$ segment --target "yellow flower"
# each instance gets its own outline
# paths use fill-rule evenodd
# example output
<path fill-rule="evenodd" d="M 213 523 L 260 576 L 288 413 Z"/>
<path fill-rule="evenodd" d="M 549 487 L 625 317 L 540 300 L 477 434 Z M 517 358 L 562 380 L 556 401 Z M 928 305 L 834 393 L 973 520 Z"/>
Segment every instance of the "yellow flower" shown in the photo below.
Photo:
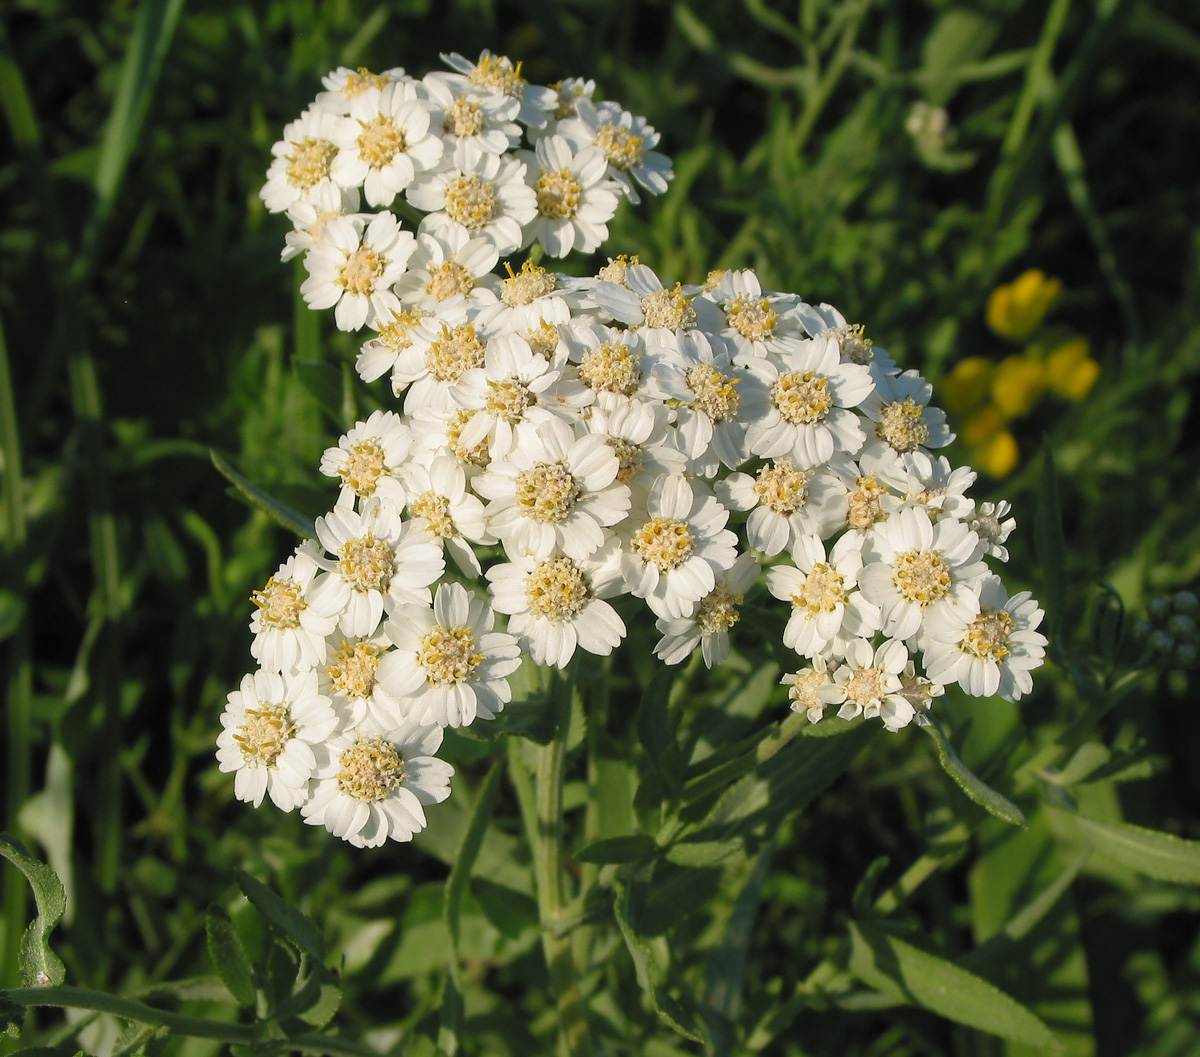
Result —
<path fill-rule="evenodd" d="M 960 361 L 943 381 L 941 388 L 941 393 L 945 406 L 951 410 L 959 412 L 965 411 L 980 403 L 987 395 L 995 368 L 991 361 L 982 356 L 973 356 Z"/>
<path fill-rule="evenodd" d="M 1026 355 L 1010 355 L 997 366 L 992 380 L 991 391 L 992 401 L 1001 414 L 1008 420 L 1027 414 L 1044 392 L 1047 382 L 1045 366 L 1038 360 Z"/>
<path fill-rule="evenodd" d="M 1014 435 L 1008 429 L 1002 429 L 972 452 L 972 464 L 995 478 L 1002 478 L 1012 472 L 1019 462 L 1019 448 Z"/>
<path fill-rule="evenodd" d="M 1004 428 L 1004 420 L 999 411 L 991 404 L 987 404 L 968 417 L 963 424 L 961 432 L 961 437 L 964 443 L 973 448 L 979 446 Z"/>
<path fill-rule="evenodd" d="M 1062 285 L 1060 280 L 1048 278 L 1039 269 L 1031 269 L 1018 276 L 1013 282 L 996 288 L 989 297 L 986 310 L 986 319 L 989 327 L 1001 337 L 1022 340 L 1034 331 L 1061 296 Z"/>
<path fill-rule="evenodd" d="M 1049 386 L 1057 392 L 1073 401 L 1082 400 L 1088 393 L 1098 377 L 1100 366 L 1089 354 L 1089 345 L 1084 337 L 1074 337 L 1062 343 L 1047 355 L 1045 372 Z"/>

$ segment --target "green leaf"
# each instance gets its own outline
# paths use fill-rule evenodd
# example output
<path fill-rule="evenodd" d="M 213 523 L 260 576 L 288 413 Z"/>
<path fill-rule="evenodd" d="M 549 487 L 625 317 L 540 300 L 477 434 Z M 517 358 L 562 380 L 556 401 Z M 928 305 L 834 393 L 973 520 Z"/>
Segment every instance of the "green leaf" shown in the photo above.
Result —
<path fill-rule="evenodd" d="M 898 1001 L 922 1007 L 955 1022 L 1043 1050 L 1059 1050 L 1061 1046 L 1046 1024 L 1031 1011 L 985 980 L 945 959 L 916 947 L 887 933 L 862 924 L 851 923 L 852 949 L 849 970 L 863 982 Z"/>
<path fill-rule="evenodd" d="M 471 878 L 470 889 L 486 920 L 507 937 L 513 939 L 519 938 L 523 933 L 540 925 L 536 901 L 529 895 L 481 877 Z"/>
<path fill-rule="evenodd" d="M 607 838 L 592 842 L 574 854 L 573 858 L 578 862 L 603 865 L 626 863 L 654 854 L 657 846 L 651 837 L 644 835 L 629 835 Z"/>
<path fill-rule="evenodd" d="M 293 360 L 293 368 L 301 384 L 314 396 L 321 407 L 331 418 L 334 422 L 340 425 L 343 419 L 344 397 L 343 375 L 340 369 L 333 364 L 309 360 Z"/>
<path fill-rule="evenodd" d="M 222 475 L 233 484 L 240 494 L 253 506 L 262 510 L 283 526 L 305 539 L 315 538 L 315 529 L 311 521 L 294 509 L 280 502 L 248 481 L 214 451 L 210 452 L 213 464 Z"/>
<path fill-rule="evenodd" d="M 50 867 L 28 855 L 22 845 L 9 835 L 0 833 L 0 853 L 23 873 L 33 890 L 38 915 L 23 934 L 20 949 L 19 966 L 23 982 L 28 988 L 61 985 L 65 978 L 65 969 L 62 962 L 48 946 L 48 936 L 61 919 L 66 907 L 65 893 L 59 879 Z"/>
<path fill-rule="evenodd" d="M 1062 525 L 1060 500 L 1052 448 L 1046 440 L 1043 445 L 1042 469 L 1037 498 L 1033 538 L 1041 578 L 1044 585 L 1043 602 L 1048 624 L 1056 631 L 1061 625 L 1067 590 L 1067 550 Z"/>
<path fill-rule="evenodd" d="M 218 905 L 211 905 L 206 913 L 206 932 L 209 955 L 221 979 L 240 1007 L 253 1007 L 256 1002 L 256 993 L 251 966 L 239 937 L 226 911 Z"/>
<path fill-rule="evenodd" d="M 499 763 L 493 763 L 480 789 L 476 803 L 445 887 L 444 920 L 456 948 L 459 938 L 459 924 L 463 897 L 467 889 L 470 876 L 490 822 L 496 798 L 501 770 Z"/>
<path fill-rule="evenodd" d="M 8 638 L 15 632 L 24 618 L 25 608 L 24 601 L 11 591 L 5 590 L 0 590 L 0 642 Z"/>
<path fill-rule="evenodd" d="M 317 965 L 314 969 L 275 1012 L 276 1017 L 297 1016 L 301 1021 L 318 1028 L 326 1027 L 341 1005 L 341 989 L 336 979 L 323 965 Z"/>
<path fill-rule="evenodd" d="M 251 903 L 276 930 L 295 947 L 317 962 L 323 964 L 325 955 L 325 945 L 319 929 L 311 920 L 289 904 L 269 887 L 241 869 L 234 869 L 235 879 Z"/>
<path fill-rule="evenodd" d="M 949 742 L 935 720 L 931 719 L 924 728 L 934 740 L 937 747 L 939 761 L 943 769 L 959 786 L 967 796 L 997 818 L 1023 828 L 1029 828 L 1023 812 L 1010 801 L 985 783 L 966 767 Z"/>
<path fill-rule="evenodd" d="M 671 846 L 664 855 L 667 861 L 680 866 L 695 867 L 706 867 L 724 862 L 734 856 L 745 852 L 745 842 L 740 838 L 729 840 L 705 841 L 681 841 Z"/>
<path fill-rule="evenodd" d="M 1056 828 L 1065 829 L 1080 839 L 1097 854 L 1146 876 L 1164 881 L 1200 885 L 1200 843 L 1127 823 L 1110 823 L 1094 820 L 1066 810 L 1052 808 L 1050 817 Z"/>

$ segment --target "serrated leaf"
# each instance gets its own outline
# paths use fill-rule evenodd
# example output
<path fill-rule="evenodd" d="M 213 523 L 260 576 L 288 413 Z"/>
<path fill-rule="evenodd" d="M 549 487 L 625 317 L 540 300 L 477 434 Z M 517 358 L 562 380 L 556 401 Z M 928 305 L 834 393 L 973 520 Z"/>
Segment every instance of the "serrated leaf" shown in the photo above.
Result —
<path fill-rule="evenodd" d="M 37 912 L 35 919 L 23 933 L 20 949 L 20 973 L 26 987 L 39 987 L 61 985 L 65 978 L 65 969 L 62 962 L 48 946 L 48 936 L 61 919 L 66 907 L 65 892 L 58 878 L 50 867 L 28 855 L 22 845 L 7 834 L 0 834 L 0 854 L 14 864 L 25 876 L 33 890 Z"/>
<path fill-rule="evenodd" d="M 315 538 L 315 528 L 311 521 L 293 508 L 284 504 L 250 482 L 233 468 L 230 464 L 214 451 L 210 451 L 211 459 L 215 467 L 237 490 L 251 505 L 264 511 L 281 525 L 305 539 Z"/>
<path fill-rule="evenodd" d="M 860 980 L 898 1001 L 924 1008 L 955 1022 L 1042 1050 L 1059 1051 L 1062 1046 L 1045 1023 L 1030 1010 L 985 980 L 947 960 L 882 931 L 863 924 L 852 923 L 850 927 L 852 946 L 849 969 Z"/>
<path fill-rule="evenodd" d="M 293 907 L 266 885 L 241 869 L 234 869 L 235 879 L 251 903 L 280 934 L 298 949 L 318 963 L 323 963 L 325 955 L 325 945 L 319 929 L 309 918 Z"/>
<path fill-rule="evenodd" d="M 1063 809 L 1050 809 L 1052 822 L 1077 836 L 1097 854 L 1146 876 L 1165 881 L 1189 884 L 1200 884 L 1200 841 L 1188 840 L 1127 823 L 1100 822 Z"/>
<path fill-rule="evenodd" d="M 214 905 L 209 907 L 206 916 L 206 932 L 209 955 L 219 976 L 240 1007 L 253 1007 L 256 1001 L 256 993 L 251 966 L 239 937 L 228 914 L 222 906 Z"/>
<path fill-rule="evenodd" d="M 924 728 L 935 741 L 940 765 L 970 799 L 999 819 L 1024 828 L 1029 828 L 1023 813 L 1010 801 L 985 783 L 966 766 L 953 748 L 935 720 L 931 720 Z"/>
<path fill-rule="evenodd" d="M 607 838 L 592 842 L 575 853 L 573 857 L 577 862 L 602 865 L 609 864 L 620 864 L 634 861 L 654 853 L 657 846 L 651 837 L 644 835 L 629 835 Z"/>

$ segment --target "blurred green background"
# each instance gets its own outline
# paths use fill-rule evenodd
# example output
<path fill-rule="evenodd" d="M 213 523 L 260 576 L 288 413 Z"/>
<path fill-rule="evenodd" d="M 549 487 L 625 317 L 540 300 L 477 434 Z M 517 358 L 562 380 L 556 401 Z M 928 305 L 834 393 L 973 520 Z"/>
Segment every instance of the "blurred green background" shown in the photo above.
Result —
<path fill-rule="evenodd" d="M 1008 408 L 951 456 L 966 461 L 1004 430 L 1014 446 L 976 492 L 1013 501 L 1019 524 L 1007 581 L 1046 597 L 1056 646 L 1034 694 L 1018 707 L 991 701 L 951 717 L 966 759 L 1017 802 L 1043 775 L 1023 767 L 1067 725 L 1107 703 L 1093 734 L 1106 763 L 1057 782 L 1094 814 L 1200 838 L 1200 715 L 1189 665 L 1155 657 L 1118 702 L 1107 689 L 1140 655 L 1127 630 L 1153 596 L 1194 586 L 1200 573 L 1200 390 L 1200 10 L 1193 0 L 671 0 L 151 2 L 7 1 L 0 38 L 0 439 L 3 449 L 0 651 L 6 700 L 4 825 L 51 862 L 69 888 L 72 912 L 57 941 L 73 983 L 125 993 L 208 972 L 203 911 L 214 900 L 240 911 L 229 870 L 243 865 L 316 917 L 346 960 L 343 1024 L 353 1031 L 433 1017 L 445 959 L 439 894 L 471 794 L 495 746 L 448 738 L 461 778 L 444 820 L 415 845 L 358 853 L 276 811 L 238 804 L 212 756 L 221 706 L 249 664 L 249 599 L 295 542 L 232 494 L 209 460 L 214 448 L 257 484 L 313 516 L 331 502 L 316 462 L 364 404 L 341 384 L 356 343 L 304 307 L 296 292 L 303 269 L 277 262 L 287 222 L 267 215 L 257 195 L 274 141 L 337 65 L 436 69 L 439 51 L 499 51 L 521 60 L 531 82 L 581 75 L 659 129 L 678 176 L 666 197 L 619 213 L 605 252 L 637 253 L 664 278 L 700 283 L 713 267 L 756 267 L 764 285 L 833 304 L 881 345 L 940 385 L 970 356 L 986 362 L 950 417 L 960 431 L 984 406 Z M 1180 1056 L 1200 1052 L 1200 892 L 1117 869 L 1089 869 L 990 977 L 1042 1014 L 1074 1054 Z M 895 873 L 924 849 L 948 794 L 927 740 L 911 732 L 873 739 L 846 776 L 802 814 L 785 818 L 754 930 L 745 1001 L 752 1024 L 840 941 L 855 885 L 878 855 L 891 855 Z M 1040 815 L 1028 833 L 976 818 L 969 852 L 925 886 L 905 912 L 952 955 L 984 940 L 1064 867 Z M 466 1053 L 543 1053 L 551 1014 L 536 946 L 497 939 L 480 890 L 468 905 L 472 977 Z M 808 1014 L 757 1041 L 772 1054 L 993 1054 L 1026 1051 L 915 1010 L 838 1009 Z M 1028 341 L 988 328 L 988 295 L 1030 268 L 1062 281 L 1062 297 Z M 1038 567 L 1032 533 L 1043 447 L 1054 452 L 1067 545 L 1066 568 Z M 701 1052 L 643 1017 L 630 966 L 614 964 L 609 988 L 645 1054 Z M 6 869 L 0 983 L 12 987 L 28 895 L 19 874 Z M 1046 387 L 1045 357 L 1081 337 L 1100 371 L 1093 387 Z M 994 367 L 1017 354 L 1034 374 L 1006 390 Z M 614 713 L 607 736 L 631 745 L 630 726 Z M 691 919 L 678 928 L 703 947 L 703 926 Z M 497 812 L 516 814 L 505 790 Z"/>

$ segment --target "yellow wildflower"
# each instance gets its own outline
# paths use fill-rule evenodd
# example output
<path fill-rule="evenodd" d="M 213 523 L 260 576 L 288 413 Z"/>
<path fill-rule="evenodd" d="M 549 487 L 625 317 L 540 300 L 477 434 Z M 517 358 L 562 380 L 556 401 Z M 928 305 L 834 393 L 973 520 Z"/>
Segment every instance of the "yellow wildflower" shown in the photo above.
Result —
<path fill-rule="evenodd" d="M 1013 419 L 1027 414 L 1044 392 L 1047 384 L 1046 369 L 1042 362 L 1027 355 L 1010 355 L 997 366 L 992 379 L 991 394 L 994 405 L 1006 419 Z"/>
<path fill-rule="evenodd" d="M 994 478 L 1006 477 L 1019 463 L 1019 450 L 1017 442 L 1012 432 L 1007 429 L 1002 429 L 973 451 L 971 459 L 972 464 Z"/>
<path fill-rule="evenodd" d="M 1084 337 L 1072 337 L 1052 350 L 1047 357 L 1045 370 L 1047 382 L 1053 390 L 1074 401 L 1082 400 L 1088 393 L 1098 377 L 1100 366 L 1089 354 L 1089 344 Z"/>
<path fill-rule="evenodd" d="M 1039 269 L 1029 269 L 1010 283 L 996 288 L 989 297 L 986 310 L 986 318 L 989 328 L 1002 337 L 1020 340 L 1029 336 L 1039 325 L 1061 296 L 1062 285 L 1060 280 L 1048 278 Z"/>
<path fill-rule="evenodd" d="M 960 361 L 942 382 L 941 393 L 945 406 L 953 411 L 963 412 L 977 405 L 987 396 L 995 369 L 994 364 L 985 357 L 973 356 Z"/>

